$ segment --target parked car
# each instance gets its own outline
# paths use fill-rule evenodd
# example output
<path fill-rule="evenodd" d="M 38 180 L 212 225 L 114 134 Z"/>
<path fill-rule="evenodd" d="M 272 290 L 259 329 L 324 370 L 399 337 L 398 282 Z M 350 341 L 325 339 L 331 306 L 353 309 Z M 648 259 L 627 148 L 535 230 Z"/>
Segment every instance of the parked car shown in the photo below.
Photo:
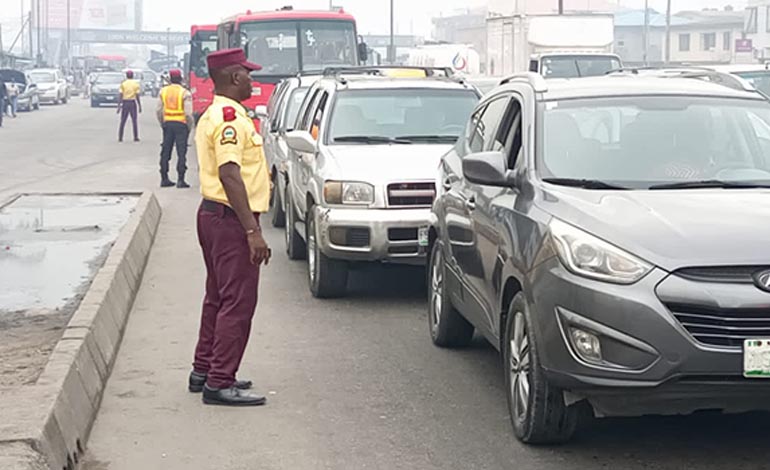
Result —
<path fill-rule="evenodd" d="M 287 133 L 293 130 L 302 104 L 307 94 L 309 87 L 319 79 L 320 75 L 302 75 L 284 80 L 276 88 L 270 98 L 267 106 L 257 107 L 256 114 L 260 121 L 260 128 L 262 133 L 265 153 L 272 178 L 271 211 L 271 222 L 274 227 L 282 228 L 285 224 L 285 215 L 283 203 L 286 197 L 286 186 L 288 181 L 289 149 L 285 138 Z"/>
<path fill-rule="evenodd" d="M 14 82 L 19 89 L 18 104 L 18 110 L 23 111 L 39 110 L 40 104 L 37 85 L 31 81 L 26 73 L 22 71 L 11 69 L 0 69 L 0 76 L 5 83 Z"/>
<path fill-rule="evenodd" d="M 120 100 L 120 85 L 125 79 L 125 74 L 118 72 L 104 72 L 96 75 L 92 84 L 90 92 L 91 107 L 98 107 L 104 104 L 118 104 Z"/>
<path fill-rule="evenodd" d="M 457 146 L 443 158 L 438 179 L 442 183 L 434 207 L 429 274 L 429 324 L 432 341 L 442 347 L 467 346 L 475 330 L 502 352 L 508 405 L 515 435 L 525 443 L 565 442 L 573 435 L 581 410 L 591 408 L 597 416 L 679 415 L 704 410 L 739 412 L 769 409 L 770 382 L 757 379 L 770 376 L 770 255 L 764 248 L 770 235 L 770 226 L 757 222 L 770 212 L 770 103 L 747 83 L 715 72 L 681 73 L 679 78 L 670 74 L 617 74 L 600 78 L 546 81 L 534 73 L 507 79 L 476 108 Z"/>
<path fill-rule="evenodd" d="M 39 92 L 38 96 L 41 103 L 60 104 L 66 104 L 70 98 L 69 85 L 67 81 L 59 69 L 34 69 L 28 72 L 28 76 L 32 83 L 36 84 Z"/>
<path fill-rule="evenodd" d="M 430 210 L 435 192 L 436 167 L 442 155 L 453 146 L 463 130 L 466 117 L 478 101 L 479 95 L 475 88 L 449 78 L 397 78 L 356 74 L 329 75 L 315 83 L 308 92 L 293 130 L 285 136 L 291 151 L 285 204 L 287 252 L 292 259 L 308 256 L 309 287 L 314 296 L 323 298 L 343 295 L 346 291 L 349 263 L 379 261 L 420 265 L 425 263 Z"/>
<path fill-rule="evenodd" d="M 158 97 L 160 90 L 158 75 L 154 71 L 148 70 L 142 70 L 141 73 L 141 82 L 142 90 L 143 94 L 152 96 L 153 98 Z"/>

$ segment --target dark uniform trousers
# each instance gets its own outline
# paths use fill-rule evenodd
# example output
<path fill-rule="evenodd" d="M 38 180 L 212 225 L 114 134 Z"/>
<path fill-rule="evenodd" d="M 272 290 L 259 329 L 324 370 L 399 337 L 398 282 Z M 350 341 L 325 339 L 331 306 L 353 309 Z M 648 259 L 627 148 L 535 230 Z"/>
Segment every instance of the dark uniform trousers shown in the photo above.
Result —
<path fill-rule="evenodd" d="M 190 131 L 186 123 L 173 122 L 165 122 L 162 127 L 163 133 L 163 139 L 161 149 L 160 171 L 162 176 L 167 177 L 169 170 L 169 164 L 174 146 L 176 146 L 177 156 L 177 172 L 180 179 L 184 179 L 187 168 L 186 162 L 186 158 L 188 147 L 188 140 Z"/>
<path fill-rule="evenodd" d="M 119 130 L 119 140 L 123 141 L 125 127 L 128 120 L 130 117 L 132 124 L 133 134 L 134 140 L 139 140 L 137 117 L 138 108 L 136 100 L 127 100 L 122 102 L 121 107 L 121 114 Z"/>
<path fill-rule="evenodd" d="M 233 210 L 223 205 L 204 200 L 198 212 L 197 229 L 207 271 L 206 289 L 202 312 L 202 317 L 198 343 L 195 354 L 194 370 L 200 373 L 206 373 L 208 387 L 216 389 L 228 388 L 233 385 L 248 341 L 258 298 L 259 268 L 251 263 L 246 233 Z M 255 219 L 259 225 L 259 214 L 255 214 Z"/>

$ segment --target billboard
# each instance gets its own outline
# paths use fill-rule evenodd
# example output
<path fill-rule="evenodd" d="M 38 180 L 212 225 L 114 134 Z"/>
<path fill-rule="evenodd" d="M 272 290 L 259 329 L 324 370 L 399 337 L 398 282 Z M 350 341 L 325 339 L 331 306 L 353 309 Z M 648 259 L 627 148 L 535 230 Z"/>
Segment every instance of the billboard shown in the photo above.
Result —
<path fill-rule="evenodd" d="M 69 0 L 70 6 L 70 14 L 69 19 L 71 28 L 96 29 L 133 30 L 141 26 L 141 1 L 137 0 Z M 67 27 L 67 6 L 68 0 L 39 0 L 39 26 L 54 29 L 63 29 Z M 33 5 L 37 10 L 37 0 L 33 0 Z"/>

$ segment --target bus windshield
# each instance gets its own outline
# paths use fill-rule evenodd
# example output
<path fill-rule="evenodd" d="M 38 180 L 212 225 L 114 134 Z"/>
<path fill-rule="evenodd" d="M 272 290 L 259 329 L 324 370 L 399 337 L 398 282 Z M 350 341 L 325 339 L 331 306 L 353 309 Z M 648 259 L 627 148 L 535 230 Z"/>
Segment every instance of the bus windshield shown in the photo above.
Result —
<path fill-rule="evenodd" d="M 199 78 L 208 78 L 208 69 L 206 59 L 208 54 L 217 50 L 217 35 L 216 31 L 198 31 L 193 37 L 191 42 L 190 59 L 190 72 Z"/>
<path fill-rule="evenodd" d="M 357 64 L 357 43 L 354 24 L 349 21 L 327 20 L 310 20 L 306 21 L 271 21 L 244 23 L 240 25 L 241 43 L 247 51 L 249 60 L 263 66 L 262 70 L 256 74 L 268 76 L 287 76 L 296 74 L 300 71 L 317 70 L 333 66 L 353 66 Z"/>

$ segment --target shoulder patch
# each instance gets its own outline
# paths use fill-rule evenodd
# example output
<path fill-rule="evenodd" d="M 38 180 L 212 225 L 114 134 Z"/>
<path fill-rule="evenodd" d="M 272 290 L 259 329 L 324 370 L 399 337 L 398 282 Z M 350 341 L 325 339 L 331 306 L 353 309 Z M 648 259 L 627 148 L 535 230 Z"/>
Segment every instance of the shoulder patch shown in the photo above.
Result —
<path fill-rule="evenodd" d="M 222 108 L 223 114 L 223 118 L 225 122 L 231 122 L 235 120 L 236 118 L 236 109 L 230 106 L 227 106 Z"/>
<path fill-rule="evenodd" d="M 234 145 L 238 145 L 238 137 L 236 129 L 232 126 L 228 125 L 223 128 L 221 135 L 220 144 L 223 145 L 229 144 Z"/>

